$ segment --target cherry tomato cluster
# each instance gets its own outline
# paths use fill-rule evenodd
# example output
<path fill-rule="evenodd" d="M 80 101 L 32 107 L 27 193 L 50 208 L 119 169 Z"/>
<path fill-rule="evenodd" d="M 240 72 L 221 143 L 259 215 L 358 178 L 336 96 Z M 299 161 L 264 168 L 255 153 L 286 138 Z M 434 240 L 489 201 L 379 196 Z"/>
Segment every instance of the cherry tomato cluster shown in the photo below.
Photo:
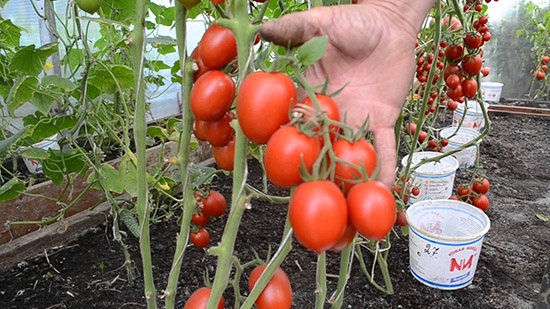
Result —
<path fill-rule="evenodd" d="M 406 218 L 406 206 L 409 201 L 410 196 L 418 196 L 420 193 L 420 187 L 411 187 L 411 183 L 410 179 L 405 182 L 405 190 L 403 193 L 403 186 L 397 183 L 393 186 L 392 191 L 394 197 L 398 202 L 399 206 L 398 207 L 396 218 L 394 225 L 404 227 L 408 225 Z"/>
<path fill-rule="evenodd" d="M 235 38 L 231 30 L 213 23 L 205 32 L 199 44 L 192 53 L 191 57 L 195 62 L 197 69 L 194 74 L 195 82 L 190 94 L 190 107 L 195 118 L 193 131 L 196 138 L 202 141 L 206 141 L 212 145 L 213 156 L 220 168 L 229 171 L 233 170 L 233 161 L 235 148 L 234 135 L 234 130 L 230 122 L 236 117 L 231 109 L 236 94 L 235 83 L 230 75 L 223 71 L 224 67 L 230 70 L 234 67 L 237 54 L 237 48 Z"/>
<path fill-rule="evenodd" d="M 488 197 L 486 195 L 489 191 L 490 187 L 490 183 L 488 179 L 481 177 L 475 179 L 472 184 L 461 184 L 457 187 L 456 194 L 449 199 L 460 200 L 471 204 L 476 207 L 484 211 L 487 211 L 490 205 Z"/>
<path fill-rule="evenodd" d="M 193 224 L 192 231 L 190 234 L 190 240 L 197 248 L 206 248 L 210 242 L 210 235 L 208 231 L 205 227 L 208 222 L 210 217 L 220 217 L 226 212 L 227 204 L 225 197 L 219 192 L 211 189 L 209 193 L 206 197 L 202 197 L 202 193 L 198 192 L 195 195 L 197 202 L 197 208 L 191 219 Z"/>
<path fill-rule="evenodd" d="M 438 140 L 430 137 L 428 140 L 429 135 L 426 131 L 422 130 L 418 133 L 418 143 L 423 144 L 428 138 L 427 147 L 432 151 L 439 152 L 443 152 L 443 147 L 447 146 L 449 142 L 448 139 L 442 138 Z M 416 135 L 417 128 L 417 124 L 407 122 L 404 127 L 404 131 L 407 135 L 412 136 Z"/>
<path fill-rule="evenodd" d="M 538 80 L 543 80 L 546 76 L 547 71 L 548 73 L 548 64 L 550 61 L 550 56 L 546 55 L 542 55 L 541 60 L 535 71 L 535 78 Z"/>

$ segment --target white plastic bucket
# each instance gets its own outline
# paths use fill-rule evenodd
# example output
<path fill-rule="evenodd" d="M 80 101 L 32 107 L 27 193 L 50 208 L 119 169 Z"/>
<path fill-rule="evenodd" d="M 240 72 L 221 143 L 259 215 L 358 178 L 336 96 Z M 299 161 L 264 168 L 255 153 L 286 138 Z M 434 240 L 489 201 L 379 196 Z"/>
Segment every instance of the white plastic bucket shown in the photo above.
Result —
<path fill-rule="evenodd" d="M 490 228 L 490 220 L 483 211 L 464 202 L 451 200 L 431 200 L 416 203 L 408 208 L 406 215 L 409 226 L 409 256 L 411 273 L 418 280 L 428 286 L 440 289 L 451 290 L 463 288 L 472 282 L 480 255 L 484 236 Z"/>
<path fill-rule="evenodd" d="M 50 149 L 59 150 L 60 148 L 59 144 L 58 144 L 57 140 L 58 134 L 52 136 L 37 143 L 28 148 L 39 148 L 45 150 Z M 42 165 L 36 160 L 23 157 L 23 160 L 26 166 L 30 173 L 34 174 L 41 173 L 43 170 Z"/>
<path fill-rule="evenodd" d="M 439 161 L 420 164 L 422 159 L 428 158 L 432 158 L 443 155 L 437 152 L 417 152 L 412 154 L 411 169 L 415 170 L 411 173 L 412 187 L 418 187 L 420 192 L 417 196 L 411 195 L 409 202 L 410 204 L 423 200 L 446 199 L 452 195 L 453 188 L 456 171 L 459 167 L 459 163 L 454 157 L 450 156 L 444 157 Z M 409 156 L 409 154 L 402 159 L 402 166 L 406 166 Z"/>
<path fill-rule="evenodd" d="M 467 128 L 448 127 L 441 130 L 440 133 L 441 138 L 448 139 L 448 145 L 442 148 L 444 152 L 448 152 L 456 149 L 461 147 L 465 144 L 479 137 L 480 133 L 475 130 Z M 453 155 L 459 163 L 459 168 L 462 169 L 469 167 L 474 166 L 477 158 L 478 148 L 474 145 L 469 147 L 465 148 L 458 152 Z"/>
<path fill-rule="evenodd" d="M 485 102 L 489 102 L 498 103 L 500 100 L 502 90 L 503 86 L 503 83 L 495 82 L 482 82 L 481 85 L 481 91 L 484 103 Z"/>
<path fill-rule="evenodd" d="M 452 126 L 459 126 L 468 128 L 473 129 L 478 131 L 482 131 L 485 125 L 485 121 L 482 109 L 479 103 L 475 101 L 468 101 L 458 105 L 457 109 L 453 113 Z M 488 104 L 484 103 L 485 109 L 487 110 L 489 106 Z M 464 120 L 460 126 L 463 116 Z M 466 115 L 464 115 L 466 108 Z"/>

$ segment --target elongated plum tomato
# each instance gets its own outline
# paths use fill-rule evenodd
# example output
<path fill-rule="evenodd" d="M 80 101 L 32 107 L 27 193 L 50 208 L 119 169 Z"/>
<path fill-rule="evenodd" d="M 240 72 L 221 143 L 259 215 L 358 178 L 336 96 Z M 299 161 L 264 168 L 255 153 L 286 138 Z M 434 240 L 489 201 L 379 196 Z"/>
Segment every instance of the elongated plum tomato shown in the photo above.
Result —
<path fill-rule="evenodd" d="M 183 309 L 206 309 L 208 301 L 212 292 L 211 288 L 205 287 L 201 287 L 194 292 L 187 301 Z M 222 296 L 218 304 L 217 309 L 224 309 L 225 303 L 224 297 Z"/>
<path fill-rule="evenodd" d="M 211 69 L 219 69 L 235 59 L 237 55 L 237 47 L 235 38 L 232 31 L 224 27 L 218 25 L 214 22 L 204 33 L 199 44 L 199 56 L 202 60 L 205 66 Z"/>
<path fill-rule="evenodd" d="M 272 135 L 267 144 L 264 155 L 264 165 L 267 178 L 275 185 L 280 187 L 289 188 L 297 185 L 303 182 L 300 173 L 301 166 L 310 173 L 321 149 L 320 140 L 315 137 L 310 137 L 302 133 L 295 126 L 287 126 L 279 129 Z"/>
<path fill-rule="evenodd" d="M 321 109 L 320 113 L 324 113 L 327 118 L 335 122 L 340 122 L 340 116 L 338 107 L 335 101 L 330 97 L 326 95 L 320 94 L 316 94 L 317 100 Z M 307 115 L 304 117 L 308 118 L 313 116 L 315 120 L 321 116 L 317 115 L 316 107 L 313 101 L 310 97 L 307 97 L 302 103 L 307 106 L 312 107 L 314 112 L 313 115 Z M 330 139 L 334 141 L 339 130 L 339 127 L 336 125 L 329 125 Z M 315 129 L 318 132 L 320 132 L 323 124 L 319 120 Z"/>
<path fill-rule="evenodd" d="M 352 223 L 357 229 L 360 234 L 370 239 L 381 241 L 389 232 L 396 221 L 396 204 L 392 193 L 385 185 L 378 181 L 368 181 L 354 185 L 348 193 L 346 198 L 350 219 Z"/>
<path fill-rule="evenodd" d="M 289 116 L 289 110 L 294 107 L 297 101 L 297 93 L 293 81 L 286 75 L 282 73 L 276 73 L 254 72 L 247 76 L 243 81 L 241 85 L 237 96 L 236 111 L 242 131 L 249 140 L 257 144 L 266 144 L 272 134 L 282 126 L 290 121 Z"/>
<path fill-rule="evenodd" d="M 339 252 L 343 250 L 351 244 L 355 238 L 356 234 L 357 234 L 357 230 L 354 225 L 350 222 L 348 222 L 347 226 L 344 232 L 340 238 L 329 250 L 335 252 Z"/>
<path fill-rule="evenodd" d="M 190 107 L 196 119 L 207 121 L 214 121 L 222 118 L 231 106 L 235 95 L 235 85 L 233 79 L 228 75 L 218 70 L 212 70 L 207 72 L 198 79 L 192 89 L 190 95 Z"/>
<path fill-rule="evenodd" d="M 103 0 L 75 0 L 76 3 L 79 8 L 84 11 L 90 14 L 93 14 L 97 12 L 101 6 Z"/>
<path fill-rule="evenodd" d="M 207 141 L 214 147 L 218 147 L 222 146 L 227 145 L 230 140 L 234 134 L 234 130 L 230 123 L 234 118 L 233 112 L 229 111 L 219 119 L 214 121 L 207 121 L 204 125 L 204 135 Z"/>
<path fill-rule="evenodd" d="M 342 192 L 334 182 L 323 180 L 301 183 L 296 189 L 289 202 L 289 219 L 295 236 L 300 243 L 305 247 L 318 253 L 320 253 L 334 246 L 338 241 L 344 232 L 348 222 L 348 211 L 346 205 L 346 200 Z"/>
<path fill-rule="evenodd" d="M 364 179 L 361 173 L 363 169 L 368 173 L 367 177 L 371 177 L 377 166 L 377 155 L 375 150 L 371 143 L 367 140 L 363 139 L 353 142 L 348 141 L 343 139 L 339 139 L 333 143 L 333 148 L 335 156 L 337 159 L 335 166 L 335 183 L 344 186 L 344 192 L 348 192 L 357 180 Z"/>
<path fill-rule="evenodd" d="M 201 76 L 205 73 L 212 69 L 205 66 L 201 58 L 199 57 L 198 46 L 192 51 L 192 52 L 190 56 L 195 62 L 197 66 L 197 70 L 194 73 L 194 83 Z"/>
<path fill-rule="evenodd" d="M 288 277 L 282 268 L 278 267 L 271 278 L 258 297 L 255 302 L 256 307 L 259 309 L 275 309 L 273 308 L 282 309 L 291 308 L 292 304 L 292 289 L 290 281 Z M 267 266 L 267 264 L 263 264 L 253 269 L 250 275 L 248 285 L 251 292 L 261 275 Z"/>
<path fill-rule="evenodd" d="M 212 148 L 212 152 L 216 163 L 219 168 L 228 171 L 233 171 L 234 167 L 235 145 L 235 137 L 234 135 L 226 145 Z"/>

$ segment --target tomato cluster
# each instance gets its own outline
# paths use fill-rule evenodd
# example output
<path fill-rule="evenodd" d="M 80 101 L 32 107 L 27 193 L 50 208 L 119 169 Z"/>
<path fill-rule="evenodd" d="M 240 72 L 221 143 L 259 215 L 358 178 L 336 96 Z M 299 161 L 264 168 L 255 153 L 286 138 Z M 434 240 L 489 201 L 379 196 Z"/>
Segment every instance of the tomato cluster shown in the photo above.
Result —
<path fill-rule="evenodd" d="M 456 200 L 461 200 L 465 202 L 469 203 L 478 208 L 484 211 L 488 210 L 490 203 L 488 197 L 485 195 L 489 192 L 490 186 L 490 181 L 486 178 L 481 177 L 475 179 L 472 184 L 461 184 L 458 186 L 456 191 L 457 195 L 451 196 L 450 200 L 451 199 Z"/>
<path fill-rule="evenodd" d="M 541 56 L 541 60 L 537 67 L 537 68 L 535 71 L 535 77 L 537 80 L 541 80 L 545 79 L 546 75 L 546 74 L 548 71 L 548 64 L 550 61 L 550 56 L 546 55 Z"/>
<path fill-rule="evenodd" d="M 193 214 L 191 219 L 193 224 L 192 231 L 190 234 L 190 240 L 193 245 L 199 248 L 204 248 L 208 246 L 210 242 L 210 235 L 208 231 L 205 227 L 208 222 L 210 217 L 220 217 L 225 213 L 227 206 L 227 202 L 224 196 L 219 192 L 211 189 L 207 196 L 203 197 L 201 192 L 197 192 L 195 196 L 197 200 L 197 205 L 196 210 Z"/>

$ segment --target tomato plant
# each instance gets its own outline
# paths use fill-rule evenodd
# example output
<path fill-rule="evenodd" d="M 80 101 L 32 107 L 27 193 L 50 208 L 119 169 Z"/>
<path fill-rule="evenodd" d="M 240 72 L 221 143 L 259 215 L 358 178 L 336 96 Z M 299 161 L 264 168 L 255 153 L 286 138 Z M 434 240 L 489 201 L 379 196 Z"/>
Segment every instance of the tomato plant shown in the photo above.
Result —
<path fill-rule="evenodd" d="M 248 139 L 257 144 L 266 144 L 272 134 L 282 126 L 290 121 L 289 116 L 289 111 L 297 103 L 297 93 L 293 81 L 286 75 L 282 73 L 276 73 L 254 72 L 247 76 L 243 81 L 237 96 L 236 110 L 240 125 L 243 132 Z"/>
<path fill-rule="evenodd" d="M 185 304 L 184 309 L 207 309 L 207 303 L 210 297 L 212 291 L 211 288 L 205 287 L 201 287 L 194 292 L 189 298 Z M 224 309 L 225 304 L 225 300 L 222 295 L 222 297 L 217 305 L 217 309 Z"/>
<path fill-rule="evenodd" d="M 264 159 L 265 173 L 269 180 L 274 184 L 281 187 L 289 188 L 297 185 L 303 182 L 300 172 L 301 167 L 310 172 L 320 152 L 321 147 L 319 139 L 315 137 L 310 137 L 300 132 L 299 129 L 293 126 L 289 126 L 281 128 L 274 133 L 268 142 L 265 150 Z"/>
<path fill-rule="evenodd" d="M 207 247 L 210 242 L 210 234 L 205 228 L 201 227 L 195 232 L 191 232 L 190 235 L 190 240 L 193 244 L 195 246 L 198 248 L 203 248 Z"/>
<path fill-rule="evenodd" d="M 219 192 L 214 190 L 210 190 L 208 196 L 202 200 L 202 206 L 203 204 L 202 210 L 207 216 L 212 217 L 219 217 L 225 213 L 227 207 L 227 203 L 225 197 Z"/>
<path fill-rule="evenodd" d="M 194 116 L 199 120 L 210 121 L 214 121 L 218 120 L 224 116 L 230 107 L 233 101 L 235 93 L 235 85 L 233 79 L 228 75 L 218 70 L 210 70 L 199 77 L 192 89 L 190 95 L 190 106 Z"/>
<path fill-rule="evenodd" d="M 368 238 L 379 241 L 384 239 L 396 222 L 397 211 L 395 201 L 392 193 L 387 187 L 380 182 L 376 181 L 367 181 L 353 186 L 348 193 L 346 199 L 349 211 L 349 215 L 352 223 L 357 229 L 359 233 Z"/>
<path fill-rule="evenodd" d="M 331 248 L 340 239 L 346 228 L 348 221 L 348 210 L 346 204 L 346 200 L 340 189 L 332 182 L 324 180 L 319 180 L 302 183 L 298 186 L 291 197 L 289 205 L 289 219 L 295 236 L 304 247 L 319 253 Z"/>
<path fill-rule="evenodd" d="M 290 281 L 288 277 L 282 268 L 278 267 L 273 275 L 256 300 L 255 304 L 258 309 L 264 309 L 281 308 L 279 309 L 291 308 L 293 296 L 292 295 L 292 289 Z M 250 274 L 249 281 L 248 280 L 249 291 L 252 291 L 262 273 L 268 265 L 266 264 L 255 267 Z"/>

